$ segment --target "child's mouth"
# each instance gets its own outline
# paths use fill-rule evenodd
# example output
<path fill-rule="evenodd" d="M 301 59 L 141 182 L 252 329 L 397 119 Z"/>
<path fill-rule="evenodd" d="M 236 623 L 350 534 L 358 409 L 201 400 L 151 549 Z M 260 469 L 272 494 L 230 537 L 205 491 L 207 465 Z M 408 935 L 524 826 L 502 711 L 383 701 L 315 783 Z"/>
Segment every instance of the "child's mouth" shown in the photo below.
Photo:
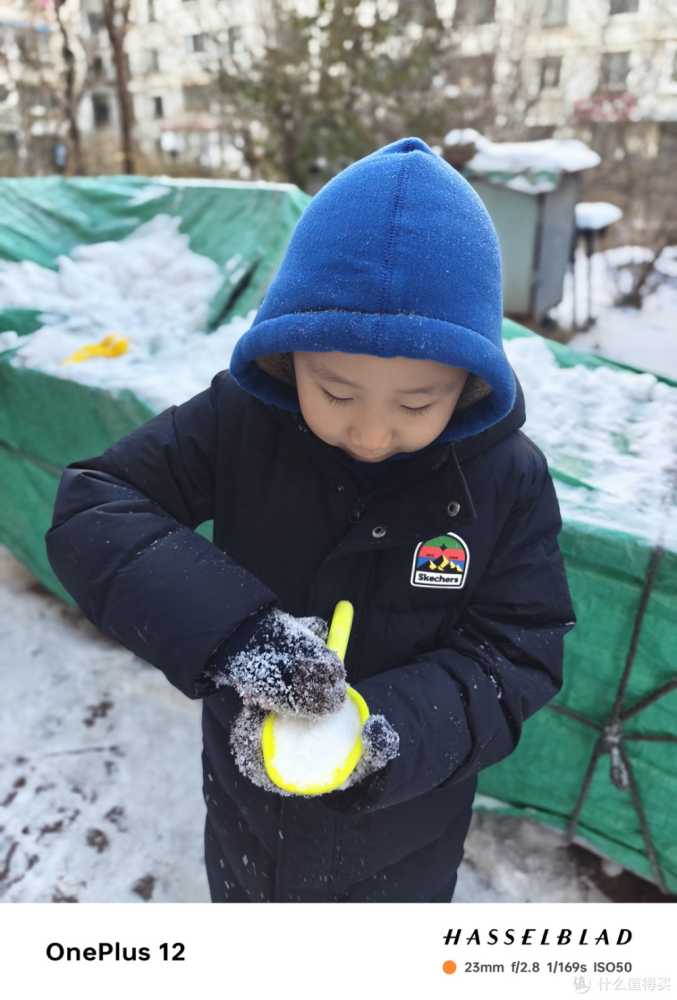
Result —
<path fill-rule="evenodd" d="M 365 456 L 355 453 L 347 449 L 349 455 L 355 459 L 361 461 L 380 461 L 387 457 L 385 454 L 380 456 L 370 456 L 372 455 Z"/>

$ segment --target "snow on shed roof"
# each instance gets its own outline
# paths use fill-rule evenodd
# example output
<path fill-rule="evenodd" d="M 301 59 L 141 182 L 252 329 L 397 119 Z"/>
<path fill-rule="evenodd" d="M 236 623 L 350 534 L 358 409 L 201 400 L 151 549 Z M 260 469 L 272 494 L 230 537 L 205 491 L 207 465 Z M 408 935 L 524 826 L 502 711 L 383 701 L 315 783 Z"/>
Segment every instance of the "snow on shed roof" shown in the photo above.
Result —
<path fill-rule="evenodd" d="M 570 173 L 596 166 L 601 162 L 600 156 L 581 141 L 576 139 L 551 139 L 522 142 L 493 142 L 473 129 L 458 129 L 448 132 L 444 139 L 445 155 L 448 159 L 450 149 L 458 146 L 475 147 L 475 153 L 463 163 L 463 171 L 466 176 L 483 178 L 490 182 L 530 194 L 537 194 L 554 190 L 558 186 L 562 173 Z"/>

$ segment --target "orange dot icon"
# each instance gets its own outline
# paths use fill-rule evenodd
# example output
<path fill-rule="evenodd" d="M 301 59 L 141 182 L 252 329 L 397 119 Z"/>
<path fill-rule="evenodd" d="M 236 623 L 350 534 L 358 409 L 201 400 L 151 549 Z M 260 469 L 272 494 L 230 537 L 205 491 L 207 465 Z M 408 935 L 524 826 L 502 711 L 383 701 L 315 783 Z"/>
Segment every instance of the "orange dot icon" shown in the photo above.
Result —
<path fill-rule="evenodd" d="M 448 960 L 443 963 L 442 970 L 447 974 L 452 974 L 456 972 L 457 968 L 456 963 L 452 960 Z"/>

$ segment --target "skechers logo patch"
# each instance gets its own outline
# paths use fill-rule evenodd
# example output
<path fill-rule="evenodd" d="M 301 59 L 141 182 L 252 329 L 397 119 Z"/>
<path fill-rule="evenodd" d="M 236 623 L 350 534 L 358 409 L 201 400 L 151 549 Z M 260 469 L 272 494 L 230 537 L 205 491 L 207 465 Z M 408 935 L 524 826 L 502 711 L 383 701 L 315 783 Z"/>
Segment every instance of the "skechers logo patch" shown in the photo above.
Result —
<path fill-rule="evenodd" d="M 459 588 L 463 587 L 467 573 L 469 562 L 469 551 L 465 542 L 456 534 L 450 532 L 419 543 L 415 549 L 410 582 L 412 586 L 436 588 L 444 587 Z"/>

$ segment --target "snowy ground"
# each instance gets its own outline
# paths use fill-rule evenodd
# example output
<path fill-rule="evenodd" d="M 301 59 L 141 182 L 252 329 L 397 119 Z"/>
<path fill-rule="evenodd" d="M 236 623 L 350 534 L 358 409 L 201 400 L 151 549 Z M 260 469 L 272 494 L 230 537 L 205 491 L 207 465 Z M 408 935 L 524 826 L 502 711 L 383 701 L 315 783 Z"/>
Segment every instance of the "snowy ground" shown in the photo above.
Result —
<path fill-rule="evenodd" d="M 622 363 L 631 365 L 677 380 L 677 246 L 667 247 L 657 260 L 655 272 L 647 282 L 647 293 L 641 310 L 628 307 L 618 307 L 613 304 L 619 294 L 629 291 L 633 271 L 652 254 L 646 247 L 623 246 L 595 253 L 591 259 L 592 287 L 592 315 L 596 321 L 588 331 L 577 333 L 568 343 L 574 350 L 600 354 Z M 587 258 L 580 246 L 577 253 L 575 289 L 578 321 L 583 322 L 588 314 L 588 295 Z M 571 272 L 566 274 L 562 301 L 550 314 L 561 327 L 572 329 L 574 282 Z"/>
<path fill-rule="evenodd" d="M 3 727 L 0 748 L 0 900 L 7 902 L 210 902 L 201 848 L 204 808 L 201 787 L 200 703 L 186 698 L 169 684 L 161 672 L 102 635 L 77 609 L 71 609 L 44 589 L 6 549 L 0 546 L 0 610 L 3 674 Z M 518 818 L 476 811 L 468 837 L 454 902 L 555 902 L 663 899 L 652 885 L 627 874 L 612 878 L 613 868 L 577 846 L 566 847 L 561 833 Z"/>

